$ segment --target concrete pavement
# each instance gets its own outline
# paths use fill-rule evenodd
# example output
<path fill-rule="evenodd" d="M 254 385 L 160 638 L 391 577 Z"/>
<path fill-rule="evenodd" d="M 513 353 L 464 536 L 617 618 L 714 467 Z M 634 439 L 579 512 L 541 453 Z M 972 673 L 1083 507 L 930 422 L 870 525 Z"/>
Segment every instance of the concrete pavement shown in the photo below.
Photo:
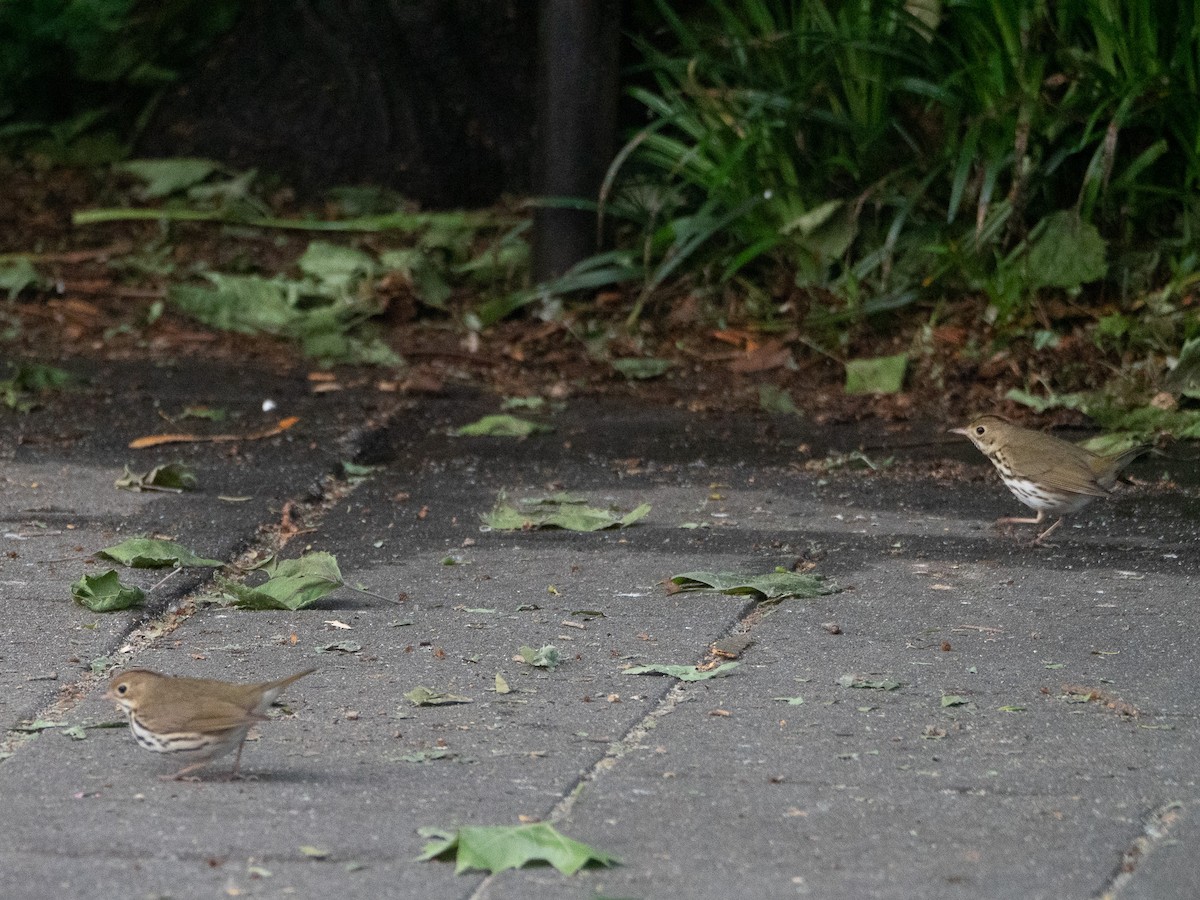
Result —
<path fill-rule="evenodd" d="M 16 897 L 441 897 L 1190 898 L 1199 896 L 1200 745 L 1193 676 L 1200 651 L 1196 487 L 1157 484 L 1190 464 L 1150 459 L 1133 468 L 1144 483 L 1067 521 L 1054 547 L 1034 549 L 987 526 L 1019 508 L 967 441 L 946 443 L 935 426 L 905 437 L 896 466 L 878 473 L 793 465 L 889 439 L 872 428 L 816 429 L 799 419 L 705 416 L 580 398 L 548 418 L 556 430 L 528 440 L 451 438 L 447 429 L 499 410 L 499 399 L 465 392 L 398 399 L 370 387 L 314 396 L 302 376 L 186 368 L 111 367 L 94 370 L 91 383 L 25 417 L 5 414 L 0 680 L 8 757 L 0 765 L 0 895 Z M 108 664 L 239 680 L 264 680 L 315 664 L 321 670 L 287 690 L 284 715 L 264 725 L 243 756 L 245 781 L 160 782 L 172 764 L 138 748 L 124 728 L 16 731 L 36 719 L 91 726 L 119 719 L 101 695 Z M 227 560 L 270 545 L 287 501 L 310 531 L 291 538 L 283 555 L 318 549 L 336 554 L 349 587 L 300 612 L 246 612 L 193 603 L 208 585 L 208 570 L 188 570 L 157 587 L 142 612 L 94 615 L 70 601 L 70 582 L 110 564 L 91 561 L 94 551 L 136 534 L 168 535 L 201 555 Z M 567 878 L 549 868 L 456 876 L 449 862 L 417 862 L 421 826 L 494 825 L 541 819 L 623 861 Z M 479 520 L 503 488 L 513 499 L 565 488 L 600 506 L 654 506 L 637 526 L 598 533 L 480 531 Z M 664 578 L 694 570 L 764 573 L 807 557 L 844 591 L 770 606 L 744 597 L 664 591 Z M 181 428 L 161 417 L 200 402 L 240 414 L 215 429 L 248 433 L 285 414 L 302 420 L 274 439 L 127 450 L 131 437 Z M 734 634 L 748 643 L 732 676 L 697 682 L 622 674 L 628 664 L 705 662 L 712 642 Z M 200 492 L 132 495 L 111 488 L 123 465 L 144 469 L 175 458 L 197 469 Z M 563 662 L 551 672 L 514 661 L 519 646 L 558 646 Z M 414 707 L 403 695 L 418 685 L 470 697 L 469 704 Z M 353 459 L 379 467 L 355 485 L 328 477 Z M 844 675 L 900 682 L 895 690 L 844 687 Z M 122 570 L 123 580 L 154 586 L 163 572 Z M 498 672 L 513 691 L 494 691 Z"/>

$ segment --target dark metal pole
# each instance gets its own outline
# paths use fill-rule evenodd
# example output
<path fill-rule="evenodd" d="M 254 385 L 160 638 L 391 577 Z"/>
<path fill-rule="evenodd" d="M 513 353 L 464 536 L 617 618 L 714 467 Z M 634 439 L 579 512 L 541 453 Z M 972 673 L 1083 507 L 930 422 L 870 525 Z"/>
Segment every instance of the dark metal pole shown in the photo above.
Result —
<path fill-rule="evenodd" d="M 571 197 L 595 200 L 615 149 L 620 80 L 619 75 L 620 0 L 541 0 L 539 28 L 539 93 L 537 107 L 537 155 L 533 180 L 535 192 L 542 197 Z M 553 208 L 537 208 L 534 219 L 533 274 L 537 282 L 553 278 L 596 251 L 596 216 L 590 212 Z"/>

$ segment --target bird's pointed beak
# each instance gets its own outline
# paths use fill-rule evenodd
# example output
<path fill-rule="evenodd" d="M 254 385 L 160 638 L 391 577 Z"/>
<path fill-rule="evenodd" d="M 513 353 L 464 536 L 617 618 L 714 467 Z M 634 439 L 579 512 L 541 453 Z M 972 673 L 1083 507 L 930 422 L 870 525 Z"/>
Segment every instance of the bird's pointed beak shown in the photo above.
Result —
<path fill-rule="evenodd" d="M 965 436 L 969 436 L 969 432 L 966 426 L 961 427 L 948 429 L 947 433 L 957 434 Z"/>

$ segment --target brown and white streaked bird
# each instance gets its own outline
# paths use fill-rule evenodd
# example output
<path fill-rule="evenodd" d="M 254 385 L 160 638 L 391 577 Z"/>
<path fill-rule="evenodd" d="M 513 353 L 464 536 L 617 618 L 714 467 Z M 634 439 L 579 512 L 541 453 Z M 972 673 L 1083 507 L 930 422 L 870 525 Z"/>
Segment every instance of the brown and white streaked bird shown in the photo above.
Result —
<path fill-rule="evenodd" d="M 170 754 L 188 764 L 172 775 L 162 777 L 168 780 L 178 780 L 203 767 L 213 760 L 236 750 L 235 761 L 228 778 L 237 776 L 243 744 L 252 725 L 266 720 L 266 711 L 288 685 L 317 670 L 310 669 L 273 681 L 243 684 L 207 679 L 168 676 L 144 669 L 133 668 L 118 673 L 111 678 L 105 696 L 127 714 L 132 734 L 140 746 L 151 751 Z"/>
<path fill-rule="evenodd" d="M 1097 498 L 1108 496 L 1121 471 L 1138 456 L 1149 449 L 1149 445 L 1139 445 L 1112 455 L 1102 455 L 1048 434 L 1018 426 L 999 416 L 985 414 L 963 427 L 950 429 L 951 433 L 965 435 L 994 464 L 1006 486 L 1021 502 L 1037 511 L 1037 517 L 1005 517 L 997 520 L 996 524 L 1042 524 L 1049 514 L 1059 518 L 1035 538 L 1034 545 L 1041 545 L 1062 522 L 1065 515 L 1077 512 Z"/>

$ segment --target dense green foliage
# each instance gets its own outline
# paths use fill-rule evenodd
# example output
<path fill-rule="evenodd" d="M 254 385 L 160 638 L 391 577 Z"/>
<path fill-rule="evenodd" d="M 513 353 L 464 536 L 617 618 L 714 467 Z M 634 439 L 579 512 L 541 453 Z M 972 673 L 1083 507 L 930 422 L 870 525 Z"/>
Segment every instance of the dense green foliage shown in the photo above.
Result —
<path fill-rule="evenodd" d="M 1200 0 L 638 0 L 631 28 L 642 58 L 629 80 L 631 97 L 647 118 L 616 158 L 596 205 L 603 224 L 617 234 L 617 249 L 584 262 L 558 282 L 495 300 L 478 311 L 484 325 L 536 299 L 618 283 L 639 285 L 633 320 L 664 284 L 683 276 L 692 287 L 725 288 L 760 320 L 790 301 L 831 327 L 915 302 L 969 294 L 985 298 L 993 321 L 1023 323 L 1041 299 L 1065 294 L 1106 305 L 1095 339 L 1110 346 L 1142 341 L 1174 348 L 1200 330 L 1179 302 L 1200 280 Z M 0 148 L 19 144 L 63 161 L 96 162 L 123 156 L 163 88 L 234 21 L 239 0 L 140 2 L 133 0 L 9 0 L 0 3 Z"/>
<path fill-rule="evenodd" d="M 683 17 L 672 0 L 654 0 L 669 33 L 642 42 L 645 81 L 631 93 L 649 112 L 649 124 L 634 135 L 615 162 L 599 208 L 621 224 L 626 257 L 605 257 L 610 272 L 654 288 L 664 273 L 688 272 L 703 284 L 737 284 L 743 297 L 778 298 L 791 283 L 817 299 L 825 317 L 854 316 L 967 289 L 988 297 L 991 316 L 1017 321 L 1047 292 L 1066 291 L 1131 301 L 1152 287 L 1176 291 L 1195 282 L 1200 265 L 1195 234 L 1200 221 L 1200 2 L 1163 0 L 758 0 L 713 0 Z"/>
<path fill-rule="evenodd" d="M 86 161 L 118 157 L 158 92 L 177 77 L 178 70 L 231 25 L 240 4 L 237 0 L 138 2 L 134 0 L 6 0 L 0 4 L 0 142 L 41 143 L 41 149 L 56 157 Z M 92 140 L 80 143 L 76 138 L 90 130 Z"/>

